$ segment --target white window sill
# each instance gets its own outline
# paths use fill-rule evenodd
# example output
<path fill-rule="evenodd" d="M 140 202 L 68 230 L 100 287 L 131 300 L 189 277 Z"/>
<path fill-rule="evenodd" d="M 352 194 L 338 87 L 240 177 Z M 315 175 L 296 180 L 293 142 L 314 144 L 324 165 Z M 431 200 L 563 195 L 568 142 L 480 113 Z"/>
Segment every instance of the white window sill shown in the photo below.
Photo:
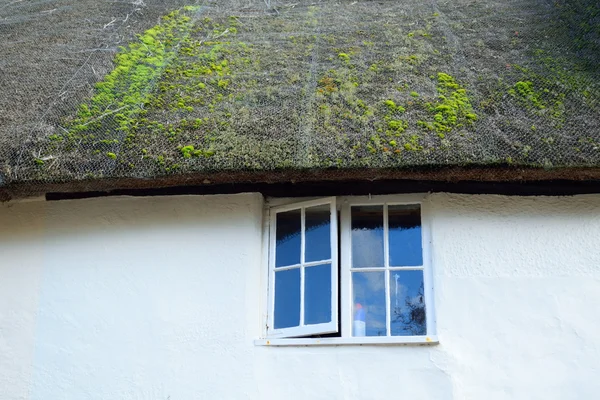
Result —
<path fill-rule="evenodd" d="M 287 338 L 265 339 L 258 339 L 253 342 L 258 346 L 328 346 L 367 345 L 432 345 L 440 343 L 437 336 L 409 336 L 399 337 L 359 337 L 343 338 L 339 337 L 333 338 Z"/>

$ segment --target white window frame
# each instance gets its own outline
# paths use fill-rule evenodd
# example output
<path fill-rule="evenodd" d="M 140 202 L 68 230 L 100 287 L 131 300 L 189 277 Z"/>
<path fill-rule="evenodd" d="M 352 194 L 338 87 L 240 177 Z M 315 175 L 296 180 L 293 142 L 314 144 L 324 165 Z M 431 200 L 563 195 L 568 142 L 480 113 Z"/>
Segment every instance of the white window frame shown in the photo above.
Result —
<path fill-rule="evenodd" d="M 338 323 L 338 269 L 339 264 L 338 257 L 337 203 L 335 196 L 309 201 L 296 202 L 292 204 L 270 208 L 269 241 L 269 274 L 268 305 L 266 336 L 270 338 L 302 336 L 337 332 L 339 328 Z M 326 323 L 306 325 L 304 323 L 305 269 L 313 266 L 326 264 L 328 261 L 331 265 L 331 313 L 332 321 Z M 295 268 L 300 268 L 300 326 L 274 329 L 274 321 L 275 297 L 274 293 L 275 283 L 275 272 Z M 310 207 L 330 205 L 330 221 L 331 259 L 311 262 L 305 262 L 305 209 Z M 275 263 L 276 237 L 276 223 L 277 213 L 301 209 L 301 235 L 300 264 L 276 268 Z"/>
<path fill-rule="evenodd" d="M 269 238 L 263 242 L 267 247 L 264 251 L 268 254 L 269 269 L 263 267 L 263 282 L 268 283 L 268 288 L 272 288 L 274 284 L 274 274 L 270 272 L 274 265 L 274 246 L 275 236 L 270 229 L 275 219 L 275 212 L 322 204 L 327 201 L 332 201 L 340 212 L 340 224 L 339 239 L 341 243 L 339 259 L 341 263 L 339 284 L 340 302 L 338 310 L 337 284 L 333 284 L 332 291 L 336 295 L 332 299 L 332 319 L 337 323 L 337 313 L 340 313 L 341 327 L 341 336 L 330 338 L 296 338 L 284 333 L 273 335 L 267 328 L 263 329 L 263 338 L 255 340 L 255 345 L 280 346 L 335 345 L 398 344 L 402 345 L 419 344 L 438 344 L 433 288 L 432 256 L 431 247 L 431 214 L 426 194 L 403 194 L 401 195 L 354 196 L 330 197 L 298 202 L 298 199 L 271 199 L 265 204 L 266 230 L 265 235 Z M 352 323 L 353 313 L 351 269 L 351 206 L 386 205 L 416 205 L 420 205 L 423 261 L 422 267 L 402 267 L 403 270 L 423 270 L 424 290 L 424 298 L 426 310 L 426 336 L 390 336 L 390 325 L 389 278 L 386 272 L 386 316 L 387 336 L 375 336 L 356 337 L 352 336 Z M 387 207 L 384 207 L 384 253 L 385 265 L 389 268 L 388 229 Z M 267 327 L 272 325 L 272 312 L 274 305 L 272 291 L 268 290 Z M 337 244 L 332 245 L 332 258 L 334 250 L 337 254 Z M 337 222 L 337 218 L 332 218 L 332 227 Z M 370 269 L 361 268 L 355 270 L 366 271 Z M 334 232 L 336 237 L 338 233 L 336 226 Z M 304 334 L 293 334 L 298 337 Z M 336 271 L 337 280 L 337 268 L 331 268 Z"/>

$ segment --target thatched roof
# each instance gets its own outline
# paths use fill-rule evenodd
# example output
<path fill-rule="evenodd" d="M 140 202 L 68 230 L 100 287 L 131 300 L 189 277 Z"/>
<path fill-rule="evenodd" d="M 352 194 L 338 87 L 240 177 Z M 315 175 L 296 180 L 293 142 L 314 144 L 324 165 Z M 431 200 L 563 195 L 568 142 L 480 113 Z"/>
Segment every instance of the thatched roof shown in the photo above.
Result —
<path fill-rule="evenodd" d="M 142 183 L 147 187 L 178 182 L 308 179 L 427 176 L 434 179 L 465 178 L 484 179 L 555 178 L 600 178 L 600 6 L 596 0 L 465 0 L 418 2 L 406 0 L 333 0 L 107 1 L 89 0 L 5 1 L 0 4 L 0 187 L 6 192 L 42 192 L 48 188 L 114 188 Z"/>

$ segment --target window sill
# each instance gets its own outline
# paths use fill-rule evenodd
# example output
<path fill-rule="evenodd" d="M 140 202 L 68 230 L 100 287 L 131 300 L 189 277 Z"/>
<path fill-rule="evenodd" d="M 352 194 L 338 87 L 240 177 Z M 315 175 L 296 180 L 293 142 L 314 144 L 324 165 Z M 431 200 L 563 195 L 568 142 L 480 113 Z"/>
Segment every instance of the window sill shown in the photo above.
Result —
<path fill-rule="evenodd" d="M 342 346 L 353 345 L 357 346 L 368 345 L 434 345 L 439 343 L 437 336 L 406 336 L 404 337 L 362 337 L 340 338 L 292 338 L 260 339 L 255 340 L 254 344 L 258 346 Z"/>

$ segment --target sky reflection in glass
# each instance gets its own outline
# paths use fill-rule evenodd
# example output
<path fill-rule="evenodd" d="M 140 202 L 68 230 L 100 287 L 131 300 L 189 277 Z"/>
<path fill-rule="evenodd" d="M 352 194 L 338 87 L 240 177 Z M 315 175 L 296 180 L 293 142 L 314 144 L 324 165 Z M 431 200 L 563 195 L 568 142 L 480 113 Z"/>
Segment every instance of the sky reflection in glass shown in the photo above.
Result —
<path fill-rule="evenodd" d="M 322 265 L 305 267 L 305 312 L 304 316 L 306 325 L 330 322 L 332 320 L 331 311 L 331 264 L 326 264 Z"/>
<path fill-rule="evenodd" d="M 365 311 L 366 331 L 366 336 L 386 336 L 386 317 L 385 288 L 384 271 L 379 272 L 356 272 L 352 273 L 353 309 L 356 309 L 356 304 L 360 303 Z"/>
<path fill-rule="evenodd" d="M 305 262 L 309 262 L 327 260 L 331 258 L 331 240 L 330 235 L 331 231 L 331 209 L 329 204 L 326 205 L 306 208 L 305 213 Z"/>
<path fill-rule="evenodd" d="M 390 286 L 391 336 L 401 336 L 426 335 L 426 312 L 424 294 L 423 270 L 405 270 L 403 271 L 395 270 L 390 272 Z"/>
<path fill-rule="evenodd" d="M 277 221 L 276 230 L 276 246 L 275 267 L 281 267 L 299 264 L 301 260 L 300 256 L 301 250 L 301 209 L 278 213 L 276 216 Z"/>
<path fill-rule="evenodd" d="M 388 207 L 389 235 L 389 260 L 390 266 L 419 266 L 423 265 L 422 252 L 420 205 L 391 205 Z"/>
<path fill-rule="evenodd" d="M 355 206 L 351 208 L 352 214 L 352 268 L 384 267 L 383 218 L 383 206 Z"/>
<path fill-rule="evenodd" d="M 274 328 L 279 329 L 300 325 L 300 267 L 287 270 L 279 271 L 275 271 L 275 299 L 274 322 Z"/>

